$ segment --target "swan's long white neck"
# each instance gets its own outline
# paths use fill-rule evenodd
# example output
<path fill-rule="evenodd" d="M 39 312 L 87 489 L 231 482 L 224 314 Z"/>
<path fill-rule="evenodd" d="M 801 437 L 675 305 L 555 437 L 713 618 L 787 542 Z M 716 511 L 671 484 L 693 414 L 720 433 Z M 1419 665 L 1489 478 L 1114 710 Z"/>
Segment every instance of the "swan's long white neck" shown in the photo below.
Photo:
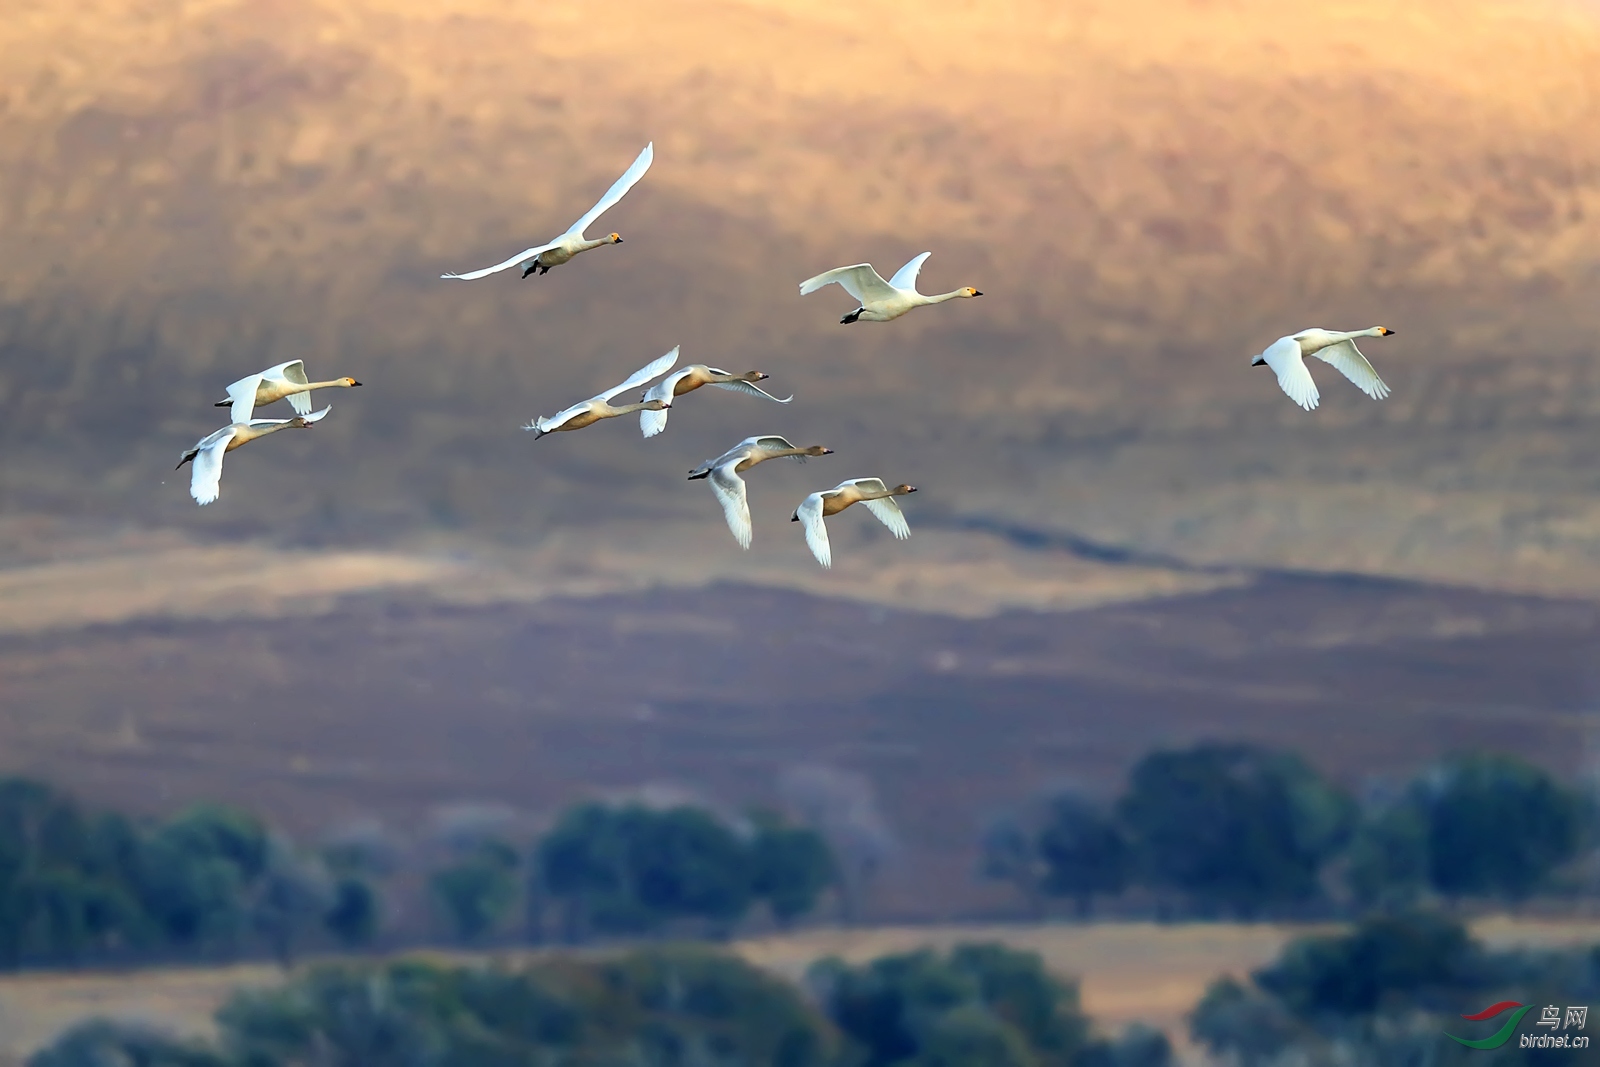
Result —
<path fill-rule="evenodd" d="M 922 302 L 929 305 L 940 303 L 967 295 L 965 289 L 958 289 L 946 293 L 922 297 Z"/>

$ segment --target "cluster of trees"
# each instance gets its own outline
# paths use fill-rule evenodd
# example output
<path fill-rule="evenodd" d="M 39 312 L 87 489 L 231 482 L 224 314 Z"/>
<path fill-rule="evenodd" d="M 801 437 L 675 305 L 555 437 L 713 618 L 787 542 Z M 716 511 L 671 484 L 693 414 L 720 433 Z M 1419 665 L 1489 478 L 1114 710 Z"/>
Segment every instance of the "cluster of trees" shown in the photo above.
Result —
<path fill-rule="evenodd" d="M 306 946 L 355 948 L 373 943 L 385 921 L 385 890 L 394 866 L 372 850 L 346 843 L 313 850 L 300 848 L 246 811 L 215 805 L 198 805 L 162 821 L 138 822 L 114 813 L 87 812 L 62 793 L 32 780 L 0 779 L 0 968 L 138 958 L 222 958 L 269 952 L 285 962 Z M 586 804 L 572 809 L 528 850 L 484 834 L 457 843 L 426 877 L 427 892 L 449 936 L 466 944 L 504 934 L 525 914 L 529 938 L 541 939 L 550 912 L 570 941 L 596 934 L 724 934 L 759 906 L 780 925 L 811 911 L 836 880 L 833 857 L 820 834 L 762 813 L 736 825 L 695 807 L 658 808 Z"/>
<path fill-rule="evenodd" d="M 1042 912 L 1051 898 L 1069 900 L 1086 916 L 1098 897 L 1115 897 L 1134 887 L 1153 894 L 1165 911 L 1180 908 L 1199 917 L 1406 909 L 1424 903 L 1479 898 L 1516 902 L 1554 886 L 1553 876 L 1578 855 L 1594 815 L 1585 799 L 1541 770 L 1507 755 L 1472 755 L 1449 760 L 1421 776 L 1391 801 L 1363 806 L 1296 756 L 1245 745 L 1204 744 L 1186 750 L 1153 752 L 1133 768 L 1124 795 L 1107 807 L 1072 794 L 1054 797 L 1029 819 L 1005 819 L 990 827 L 983 844 L 984 873 L 1015 884 L 1032 910 Z"/>
<path fill-rule="evenodd" d="M 994 945 L 971 945 L 942 955 L 926 952 L 883 958 L 855 968 L 833 959 L 813 967 L 804 989 L 760 970 L 734 956 L 705 948 L 658 946 L 608 958 L 551 956 L 521 967 L 452 967 L 417 960 L 314 968 L 281 989 L 237 995 L 217 1016 L 218 1039 L 206 1044 L 179 1041 L 150 1030 L 100 1020 L 80 1025 L 31 1058 L 28 1067 L 99 1067 L 107 1063 L 133 1063 L 145 1067 L 274 1067 L 310 1063 L 336 1067 L 384 1064 L 390 1067 L 544 1067 L 549 1064 L 732 1065 L 783 1067 L 1169 1067 L 1172 1052 L 1161 1034 L 1134 1027 L 1116 1040 L 1097 1038 L 1079 1007 L 1076 986 L 1049 976 L 1037 956 Z"/>
<path fill-rule="evenodd" d="M 139 824 L 114 813 L 86 813 L 67 797 L 43 784 L 19 779 L 0 779 L 0 968 L 131 956 L 230 955 L 267 949 L 285 958 L 310 930 L 346 943 L 359 942 L 376 923 L 377 898 L 368 883 L 300 852 L 247 813 L 220 806 L 197 806 L 158 823 Z"/>
<path fill-rule="evenodd" d="M 1356 1063 L 1378 1067 L 1412 1067 L 1417 1064 L 1499 1067 L 1549 1061 L 1549 1050 L 1523 1049 L 1515 1039 L 1495 1051 L 1464 1048 L 1443 1035 L 1488 1036 L 1490 1031 L 1461 1020 L 1461 1013 L 1506 1000 L 1543 1005 L 1591 1005 L 1600 1000 L 1600 945 L 1581 950 L 1493 952 L 1471 938 L 1460 922 L 1433 911 L 1372 915 L 1346 934 L 1305 938 L 1292 942 L 1273 965 L 1255 973 L 1248 982 L 1226 977 L 1212 984 L 1189 1018 L 1194 1041 L 1241 1067 L 1272 1067 L 1292 1063 Z"/>
<path fill-rule="evenodd" d="M 505 926 L 520 899 L 528 902 L 528 939 L 541 942 L 553 934 L 573 944 L 597 935 L 690 934 L 722 938 L 759 906 L 780 926 L 811 911 L 835 881 L 836 867 L 826 840 L 814 830 L 788 823 L 773 813 L 757 812 L 737 826 L 695 806 L 655 808 L 639 804 L 609 805 L 590 803 L 571 808 L 535 843 L 524 870 L 515 849 L 493 838 L 471 844 L 457 860 L 432 875 L 432 891 L 461 941 L 474 942 Z"/>

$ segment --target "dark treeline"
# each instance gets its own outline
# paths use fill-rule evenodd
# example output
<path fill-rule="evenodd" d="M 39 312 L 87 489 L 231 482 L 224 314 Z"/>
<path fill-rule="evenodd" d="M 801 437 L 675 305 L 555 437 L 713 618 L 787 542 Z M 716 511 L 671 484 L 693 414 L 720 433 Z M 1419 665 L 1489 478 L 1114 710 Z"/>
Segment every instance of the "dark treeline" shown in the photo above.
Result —
<path fill-rule="evenodd" d="M 217 805 L 198 805 L 164 820 L 140 822 L 112 813 L 86 811 L 66 795 L 37 782 L 0 778 L 0 968 L 126 961 L 221 959 L 268 954 L 286 962 L 305 949 L 351 949 L 374 945 L 383 930 L 394 865 L 379 849 L 348 841 L 316 849 L 301 848 L 246 811 Z M 462 945 L 512 939 L 538 942 L 552 936 L 575 943 L 599 935 L 723 936 L 758 913 L 780 927 L 812 911 L 836 880 L 833 856 L 820 834 L 760 811 L 735 824 L 700 808 L 585 804 L 568 811 L 551 830 L 523 849 L 488 833 L 454 841 L 425 875 L 439 934 Z"/>
<path fill-rule="evenodd" d="M 464 945 L 578 943 L 598 938 L 722 938 L 758 927 L 781 927 L 844 905 L 839 863 L 822 833 L 763 811 L 731 820 L 699 807 L 587 803 L 568 809 L 544 833 L 517 838 L 485 829 L 458 835 L 397 879 L 395 860 L 370 843 L 351 839 L 303 848 L 241 809 L 203 804 L 156 821 L 90 810 L 40 782 L 0 779 L 0 967 L 272 955 L 286 962 L 301 953 L 443 940 Z M 1152 753 L 1132 768 L 1123 794 L 1111 805 L 1062 794 L 991 827 L 982 843 L 984 873 L 1015 884 L 1031 915 L 1045 915 L 1059 902 L 1081 917 L 1110 902 L 1120 914 L 1183 918 L 1346 917 L 1425 906 L 1498 905 L 1581 889 L 1578 864 L 1595 823 L 1588 801 L 1535 767 L 1502 755 L 1467 756 L 1443 762 L 1387 797 L 1360 803 L 1295 756 L 1239 744 Z M 397 933 L 394 915 L 410 906 L 409 924 Z"/>
<path fill-rule="evenodd" d="M 1575 950 L 1494 952 L 1473 939 L 1459 922 L 1433 911 L 1373 914 L 1345 934 L 1302 938 L 1290 943 L 1275 963 L 1243 981 L 1228 976 L 1213 983 L 1189 1017 L 1191 1036 L 1214 1054 L 1240 1067 L 1298 1064 L 1360 1064 L 1370 1067 L 1482 1065 L 1493 1067 L 1552 1062 L 1564 1053 L 1522 1045 L 1518 1034 L 1497 1049 L 1467 1048 L 1444 1035 L 1453 1034 L 1470 1040 L 1488 1038 L 1508 1020 L 1498 1017 L 1488 1024 L 1463 1021 L 1462 1015 L 1505 1000 L 1552 1007 L 1560 1023 L 1541 1029 L 1539 1009 L 1519 1027 L 1521 1035 L 1562 1033 L 1568 1040 L 1587 1036 L 1587 1008 L 1600 999 L 1600 945 Z M 1581 1022 L 1564 1010 L 1573 1004 L 1586 1009 Z M 1594 1057 L 1591 1049 L 1572 1058 L 1574 1063 Z"/>
<path fill-rule="evenodd" d="M 552 1065 L 860 1067 L 1169 1067 L 1172 1051 L 1164 1035 L 1135 1025 L 1115 1039 L 1097 1036 L 1080 1007 L 1076 984 L 1050 975 L 1036 955 L 996 945 L 967 945 L 942 954 L 926 951 L 886 957 L 857 966 L 830 959 L 813 966 L 802 984 L 786 982 L 732 955 L 701 947 L 662 945 L 601 958 L 554 954 L 519 967 L 449 966 L 417 960 L 313 967 L 278 989 L 236 995 L 217 1015 L 218 1040 L 208 1044 L 184 1042 L 148 1029 L 106 1021 L 83 1023 L 31 1058 L 28 1067 L 100 1067 L 111 1062 L 153 1067 L 373 1067 L 548 1067 Z"/>
<path fill-rule="evenodd" d="M 826 958 L 793 984 L 713 948 L 663 945 L 605 956 L 552 953 L 520 965 L 451 966 L 415 959 L 318 966 L 302 971 L 279 988 L 237 994 L 218 1013 L 215 1041 L 189 1043 L 144 1027 L 97 1019 L 79 1025 L 33 1056 L 27 1067 L 293 1067 L 450 1067 L 579 1065 L 794 1067 L 1171 1067 L 1173 1052 L 1165 1034 L 1134 1024 L 1115 1037 L 1098 1034 L 1081 1009 L 1076 983 L 1047 973 L 1037 955 L 994 944 L 968 944 L 943 953 L 921 950 L 853 965 Z M 1564 1009 L 1600 1001 L 1600 949 L 1496 952 L 1473 940 L 1459 922 L 1434 911 L 1371 916 L 1345 933 L 1297 938 L 1273 964 L 1244 979 L 1229 976 L 1212 983 L 1188 1017 L 1191 1038 L 1223 1062 L 1242 1067 L 1360 1064 L 1364 1067 L 1498 1067 L 1547 1062 L 1551 1053 L 1513 1039 L 1491 1050 L 1463 1047 L 1446 1034 L 1480 1040 L 1502 1025 L 1465 1022 L 1461 1013 L 1506 1000 L 1552 1006 L 1567 1040 L 1587 1035 L 1587 1024 Z M 1556 1033 L 1535 1016 L 1519 1028 L 1522 1035 Z"/>
<path fill-rule="evenodd" d="M 1087 917 L 1099 902 L 1173 918 L 1350 916 L 1424 906 L 1458 907 L 1470 903 L 1516 904 L 1540 893 L 1572 895 L 1584 889 L 1577 864 L 1596 826 L 1591 801 L 1533 766 L 1507 755 L 1461 755 L 1429 769 L 1404 788 L 1362 804 L 1293 755 L 1245 745 L 1204 744 L 1186 750 L 1153 752 L 1131 770 L 1124 793 L 1108 806 L 1068 792 L 1052 797 L 1024 815 L 1000 819 L 984 835 L 983 870 L 988 877 L 1013 883 L 1032 914 L 1044 914 L 1056 900 Z"/>

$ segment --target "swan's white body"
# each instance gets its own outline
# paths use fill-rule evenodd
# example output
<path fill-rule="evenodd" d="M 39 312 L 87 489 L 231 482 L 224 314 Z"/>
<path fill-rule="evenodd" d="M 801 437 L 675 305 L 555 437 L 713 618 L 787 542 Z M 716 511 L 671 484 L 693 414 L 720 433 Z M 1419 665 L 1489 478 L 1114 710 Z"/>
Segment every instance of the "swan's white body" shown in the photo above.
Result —
<path fill-rule="evenodd" d="M 870 264 L 864 263 L 832 269 L 800 283 L 800 294 L 807 295 L 836 282 L 860 303 L 860 307 L 841 318 L 841 324 L 861 321 L 886 322 L 897 318 L 917 307 L 941 303 L 953 299 L 983 296 L 976 288 L 966 287 L 942 294 L 927 296 L 917 291 L 916 284 L 921 267 L 931 253 L 925 251 L 907 262 L 887 283 Z"/>
<path fill-rule="evenodd" d="M 537 438 L 553 432 L 580 429 L 602 419 L 615 417 L 637 411 L 670 406 L 670 401 L 652 400 L 639 403 L 614 406 L 609 403 L 610 399 L 618 394 L 642 385 L 672 367 L 678 358 L 679 348 L 674 349 L 653 361 L 631 375 L 622 383 L 552 416 L 538 418 L 522 428 L 535 432 Z"/>
<path fill-rule="evenodd" d="M 230 406 L 232 423 L 248 423 L 252 417 L 254 407 L 266 405 L 286 398 L 297 415 L 309 415 L 312 409 L 310 392 L 317 389 L 359 387 L 361 383 L 350 377 L 318 382 L 309 382 L 302 360 L 292 360 L 239 380 L 227 387 L 227 399 L 217 403 L 217 407 Z"/>
<path fill-rule="evenodd" d="M 603 245 L 621 243 L 621 236 L 614 233 L 592 240 L 584 238 L 584 231 L 607 210 L 618 202 L 643 176 L 653 161 L 653 142 L 651 142 L 595 205 L 561 235 L 550 242 L 529 248 L 496 265 L 464 273 L 447 273 L 440 276 L 444 279 L 473 280 L 517 266 L 522 267 L 524 279 L 536 269 L 546 274 L 551 267 L 566 263 L 577 254 Z"/>
<path fill-rule="evenodd" d="M 1314 328 L 1280 338 L 1252 360 L 1252 365 L 1266 365 L 1275 372 L 1280 388 L 1297 404 L 1308 411 L 1318 407 L 1320 395 L 1313 379 L 1303 360 L 1305 356 L 1313 356 L 1333 366 L 1371 398 L 1382 399 L 1390 395 L 1390 390 L 1355 344 L 1355 338 L 1388 336 L 1394 332 L 1385 327 L 1376 326 L 1362 331 L 1340 332 Z"/>
<path fill-rule="evenodd" d="M 326 407 L 320 411 L 296 416 L 290 419 L 252 419 L 231 424 L 211 433 L 182 455 L 178 468 L 192 461 L 191 495 L 199 505 L 204 506 L 216 500 L 220 493 L 220 479 L 224 454 L 258 438 L 286 428 L 305 428 L 327 416 L 332 407 Z"/>
<path fill-rule="evenodd" d="M 767 379 L 768 375 L 754 371 L 738 375 L 702 364 L 694 364 L 679 369 L 655 384 L 641 396 L 642 401 L 663 400 L 669 403 L 676 397 L 695 390 L 704 385 L 712 385 L 719 388 L 763 397 L 782 404 L 790 403 L 794 397 L 780 399 L 760 388 L 754 382 Z M 667 408 L 656 410 L 645 410 L 640 413 L 641 431 L 645 437 L 655 436 L 665 429 L 668 417 Z"/>
<path fill-rule="evenodd" d="M 705 479 L 709 481 L 719 501 L 729 528 L 742 548 L 749 550 L 753 534 L 745 483 L 739 476 L 742 472 L 769 459 L 791 457 L 802 462 L 809 456 L 831 454 L 831 450 L 818 445 L 800 449 L 781 436 L 768 435 L 747 438 L 719 457 L 690 472 L 689 480 Z"/>
<path fill-rule="evenodd" d="M 860 501 L 900 540 L 910 537 L 908 524 L 893 497 L 917 491 L 913 486 L 903 485 L 890 489 L 879 478 L 861 478 L 844 481 L 833 489 L 810 494 L 799 506 L 791 520 L 803 523 L 806 541 L 817 560 L 823 567 L 831 567 L 831 550 L 824 520 L 825 516 L 833 515 Z"/>

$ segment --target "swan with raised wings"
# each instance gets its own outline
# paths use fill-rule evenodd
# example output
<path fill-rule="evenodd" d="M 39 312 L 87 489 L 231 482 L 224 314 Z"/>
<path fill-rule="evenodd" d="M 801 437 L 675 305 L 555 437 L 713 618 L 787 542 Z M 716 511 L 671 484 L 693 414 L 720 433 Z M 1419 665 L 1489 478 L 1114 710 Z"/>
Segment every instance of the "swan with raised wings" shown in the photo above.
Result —
<path fill-rule="evenodd" d="M 310 392 L 317 389 L 361 387 L 361 383 L 350 376 L 316 383 L 309 381 L 302 360 L 292 360 L 239 380 L 227 387 L 227 398 L 216 403 L 215 407 L 232 407 L 231 418 L 234 423 L 246 423 L 251 420 L 254 409 L 286 398 L 297 415 L 308 415 L 312 409 Z"/>
<path fill-rule="evenodd" d="M 729 528 L 742 548 L 749 550 L 753 535 L 745 482 L 738 475 L 758 464 L 775 458 L 794 458 L 803 462 L 806 458 L 832 454 L 832 450 L 820 445 L 797 447 L 781 436 L 768 435 L 747 438 L 719 457 L 690 472 L 688 480 L 706 479 L 712 487 L 722 508 Z"/>
<path fill-rule="evenodd" d="M 306 428 L 325 417 L 331 409 L 331 405 L 317 412 L 286 419 L 252 419 L 242 422 L 235 422 L 212 433 L 184 452 L 175 470 L 192 461 L 191 495 L 199 505 L 206 505 L 218 499 L 223 459 L 226 453 L 259 438 L 284 429 Z"/>
<path fill-rule="evenodd" d="M 1281 389 L 1299 406 L 1308 411 L 1318 407 L 1320 396 L 1314 380 L 1303 361 L 1305 356 L 1313 356 L 1331 365 L 1374 400 L 1390 396 L 1390 390 L 1355 344 L 1356 338 L 1389 336 L 1396 332 L 1383 326 L 1375 326 L 1362 331 L 1342 332 L 1314 328 L 1280 338 L 1253 359 L 1251 366 L 1267 366 L 1274 370 Z"/>
<path fill-rule="evenodd" d="M 642 395 L 643 400 L 661 399 L 670 402 L 676 398 L 706 385 L 762 397 L 786 405 L 793 400 L 793 396 L 780 399 L 760 388 L 755 383 L 767 379 L 770 375 L 754 370 L 738 374 L 700 364 L 693 364 L 679 369 L 658 382 Z M 669 412 L 664 409 L 641 411 L 640 418 L 641 431 L 645 437 L 655 436 L 665 429 Z"/>
<path fill-rule="evenodd" d="M 679 347 L 675 348 L 629 376 L 624 382 L 552 416 L 537 418 L 522 429 L 534 431 L 537 439 L 550 433 L 580 429 L 603 419 L 612 418 L 643 410 L 660 410 L 670 406 L 670 401 L 655 399 L 617 406 L 609 403 L 612 397 L 642 385 L 672 367 L 678 357 Z"/>
<path fill-rule="evenodd" d="M 522 277 L 527 278 L 536 271 L 541 274 L 548 273 L 552 267 L 564 264 L 579 253 L 605 245 L 622 243 L 621 235 L 614 232 L 597 239 L 586 239 L 583 232 L 607 210 L 618 202 L 642 177 L 653 163 L 653 142 L 650 142 L 630 166 L 590 210 L 581 217 L 564 233 L 550 242 L 529 248 L 496 265 L 464 273 L 447 273 L 440 276 L 444 279 L 473 280 L 517 266 L 522 267 Z"/>
<path fill-rule="evenodd" d="M 909 527 L 903 514 L 893 498 L 916 492 L 915 487 L 904 484 L 890 488 L 879 478 L 861 478 L 844 481 L 833 489 L 809 494 L 792 515 L 792 521 L 803 522 L 806 542 L 820 564 L 831 568 L 831 551 L 824 518 L 838 513 L 855 503 L 861 503 L 900 540 L 910 537 Z"/>
<path fill-rule="evenodd" d="M 800 283 L 800 294 L 807 295 L 836 282 L 858 301 L 859 307 L 840 318 L 841 325 L 858 321 L 885 322 L 898 318 L 916 307 L 942 303 L 952 299 L 978 297 L 984 295 L 974 287 L 965 287 L 937 295 L 924 295 L 917 291 L 916 284 L 920 269 L 931 253 L 923 252 L 904 265 L 886 283 L 870 264 L 864 263 L 832 269 Z"/>

